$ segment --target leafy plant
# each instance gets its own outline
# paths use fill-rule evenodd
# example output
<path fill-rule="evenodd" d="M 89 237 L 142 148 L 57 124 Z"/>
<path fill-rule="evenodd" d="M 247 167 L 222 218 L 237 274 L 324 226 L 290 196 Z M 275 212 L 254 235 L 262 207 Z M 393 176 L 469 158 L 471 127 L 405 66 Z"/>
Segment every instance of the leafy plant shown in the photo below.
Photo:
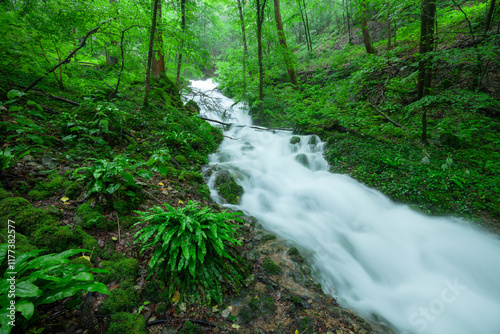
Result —
<path fill-rule="evenodd" d="M 39 255 L 45 250 L 35 250 L 20 254 L 16 254 L 15 259 L 10 253 L 9 244 L 1 244 L 0 249 L 0 263 L 4 261 L 8 253 L 7 265 L 0 286 L 0 321 L 2 332 L 8 334 L 13 329 L 9 322 L 12 318 L 8 316 L 15 314 L 10 309 L 14 306 L 14 312 L 20 312 L 25 319 L 24 326 L 30 321 L 35 313 L 36 308 L 41 305 L 49 304 L 62 299 L 74 296 L 83 291 L 99 292 L 108 295 L 108 289 L 103 283 L 95 282 L 93 273 L 107 272 L 101 269 L 88 268 L 83 265 L 71 264 L 68 258 L 86 250 L 74 249 L 60 253 L 44 255 Z M 20 319 L 16 319 L 15 326 L 21 326 Z M 15 286 L 13 291 L 13 283 Z"/>
<path fill-rule="evenodd" d="M 134 225 L 148 224 L 135 234 L 136 242 L 142 243 L 141 253 L 151 247 L 155 248 L 154 253 L 149 263 L 149 275 L 155 275 L 159 278 L 164 280 L 168 289 L 169 298 L 178 290 L 184 298 L 206 302 L 208 304 L 213 300 L 220 303 L 222 299 L 223 290 L 229 287 L 237 291 L 242 279 L 242 273 L 241 259 L 233 253 L 233 246 L 242 244 L 234 237 L 235 226 L 227 221 L 236 218 L 237 214 L 224 212 L 214 213 L 207 207 L 200 208 L 198 204 L 189 201 L 185 208 L 174 208 L 165 203 L 166 210 L 155 205 L 149 212 L 135 211 L 141 216 L 141 221 Z"/>
<path fill-rule="evenodd" d="M 2 151 L 0 151 L 0 171 L 6 170 L 12 167 L 13 166 L 21 159 L 25 156 L 28 155 L 35 146 L 30 146 L 32 147 L 24 148 L 17 152 L 13 152 L 9 147 L 7 147 Z"/>
<path fill-rule="evenodd" d="M 135 181 L 134 174 L 141 177 L 149 179 L 153 175 L 151 171 L 138 168 L 148 163 L 143 161 L 135 163 L 132 159 L 122 155 L 118 155 L 111 161 L 104 159 L 88 159 L 93 161 L 92 165 L 79 168 L 74 171 L 73 176 L 80 180 L 87 180 L 88 195 L 103 193 L 110 195 L 117 193 L 117 198 L 123 194 L 133 199 L 137 198 L 136 192 L 132 191 L 139 188 Z"/>

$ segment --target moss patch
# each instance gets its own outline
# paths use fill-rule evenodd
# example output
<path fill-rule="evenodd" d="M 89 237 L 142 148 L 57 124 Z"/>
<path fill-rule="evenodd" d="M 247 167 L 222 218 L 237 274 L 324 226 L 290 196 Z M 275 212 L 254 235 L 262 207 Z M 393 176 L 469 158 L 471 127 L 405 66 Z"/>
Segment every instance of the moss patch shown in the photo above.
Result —
<path fill-rule="evenodd" d="M 282 271 L 281 267 L 274 263 L 271 259 L 268 259 L 264 261 L 262 265 L 263 268 L 268 274 L 273 275 L 278 275 L 282 274 Z"/>
<path fill-rule="evenodd" d="M 125 312 L 120 312 L 115 314 L 111 315 L 110 320 L 110 324 L 106 334 L 126 334 L 130 333 L 139 334 L 147 334 L 144 317 L 139 314 L 133 314 Z"/>
<path fill-rule="evenodd" d="M 243 193 L 243 188 L 235 182 L 234 177 L 227 171 L 221 171 L 217 176 L 215 183 L 216 189 L 221 197 L 225 199 L 228 203 L 233 204 L 238 204 L 239 198 Z"/>
<path fill-rule="evenodd" d="M 76 183 L 72 183 L 66 188 L 65 192 L 65 196 L 72 200 L 74 200 L 78 199 L 81 194 L 83 190 L 83 187 L 79 184 L 75 182 Z"/>
<path fill-rule="evenodd" d="M 264 295 L 259 298 L 257 297 L 252 298 L 248 303 L 248 304 L 243 307 L 238 314 L 239 319 L 240 318 L 241 322 L 245 324 L 261 316 L 273 314 L 276 311 L 277 307 L 274 303 L 273 299 L 268 296 Z"/>
<path fill-rule="evenodd" d="M 101 305 L 101 312 L 105 314 L 113 314 L 119 312 L 130 312 L 138 305 L 139 301 L 138 295 L 136 291 L 135 291 L 131 282 L 126 282 L 119 287 L 111 291 L 109 296 L 105 299 Z"/>
<path fill-rule="evenodd" d="M 103 209 L 99 205 L 95 205 L 93 209 L 88 201 L 87 202 L 79 206 L 76 213 L 74 222 L 80 226 L 85 229 L 96 229 L 105 231 L 109 231 L 115 229 L 115 225 L 113 222 L 106 220 L 102 213 Z"/>
<path fill-rule="evenodd" d="M 137 274 L 138 270 L 138 260 L 134 258 L 128 258 L 119 260 L 102 261 L 101 264 L 102 268 L 109 271 L 109 274 L 99 274 L 99 280 L 105 283 L 108 283 L 114 281 L 122 282 L 125 281 L 133 280 Z"/>
<path fill-rule="evenodd" d="M 19 197 L 10 197 L 0 201 L 0 228 L 6 228 L 8 219 L 15 221 L 16 225 L 16 230 L 27 236 L 31 235 L 37 228 L 41 226 L 57 224 L 57 218 L 54 214 L 53 210 L 45 211 L 42 209 L 34 209 L 30 203 L 26 199 Z"/>
<path fill-rule="evenodd" d="M 16 246 L 15 250 L 16 254 L 18 254 L 26 252 L 37 249 L 37 247 L 33 246 L 29 243 L 28 238 L 20 233 L 15 232 L 15 246 Z M 0 232 L 0 244 L 7 243 L 9 239 L 8 238 L 8 229 L 2 229 Z"/>
<path fill-rule="evenodd" d="M 51 225 L 40 227 L 32 234 L 32 243 L 39 248 L 47 249 L 52 252 L 60 252 L 74 248 L 79 248 L 82 243 L 82 231 L 78 228 L 74 230 L 67 226 Z"/>

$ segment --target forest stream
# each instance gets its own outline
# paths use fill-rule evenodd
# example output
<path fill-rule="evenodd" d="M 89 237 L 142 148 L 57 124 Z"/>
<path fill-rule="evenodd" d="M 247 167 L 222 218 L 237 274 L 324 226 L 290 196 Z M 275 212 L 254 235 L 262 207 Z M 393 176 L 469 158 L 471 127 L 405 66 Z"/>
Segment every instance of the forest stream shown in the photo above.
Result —
<path fill-rule="evenodd" d="M 300 249 L 310 260 L 313 265 L 315 276 L 325 292 L 335 297 L 340 304 L 354 310 L 368 320 L 385 323 L 399 333 L 458 334 L 494 334 L 500 329 L 500 241 L 498 237 L 481 231 L 471 223 L 460 219 L 426 216 L 393 202 L 378 191 L 368 188 L 346 175 L 332 174 L 323 156 L 324 144 L 317 136 L 294 136 L 290 131 L 264 131 L 248 127 L 253 123 L 245 108 L 220 94 L 211 80 L 192 82 L 192 86 L 208 93 L 230 113 L 221 117 L 220 113 L 202 108 L 201 115 L 208 118 L 238 124 L 223 132 L 226 137 L 206 168 L 215 171 L 209 181 L 212 197 L 220 203 L 224 203 L 214 188 L 214 179 L 217 172 L 228 169 L 245 191 L 238 205 L 223 205 L 255 216 L 265 228 Z"/>

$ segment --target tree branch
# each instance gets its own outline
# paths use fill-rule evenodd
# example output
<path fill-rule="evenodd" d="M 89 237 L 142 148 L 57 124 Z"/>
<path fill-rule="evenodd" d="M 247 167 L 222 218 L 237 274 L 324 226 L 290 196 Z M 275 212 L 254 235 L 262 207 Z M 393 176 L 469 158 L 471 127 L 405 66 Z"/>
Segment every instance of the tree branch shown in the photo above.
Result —
<path fill-rule="evenodd" d="M 48 75 L 64 64 L 68 63 L 71 58 L 75 55 L 78 50 L 82 48 L 86 45 L 86 41 L 88 38 L 90 36 L 99 30 L 100 27 L 113 19 L 109 19 L 107 20 L 102 22 L 95 28 L 89 31 L 83 39 L 79 46 L 75 49 L 62 61 L 51 69 L 44 75 L 41 77 L 37 79 L 24 90 L 24 92 L 28 92 L 30 90 L 35 86 Z"/>

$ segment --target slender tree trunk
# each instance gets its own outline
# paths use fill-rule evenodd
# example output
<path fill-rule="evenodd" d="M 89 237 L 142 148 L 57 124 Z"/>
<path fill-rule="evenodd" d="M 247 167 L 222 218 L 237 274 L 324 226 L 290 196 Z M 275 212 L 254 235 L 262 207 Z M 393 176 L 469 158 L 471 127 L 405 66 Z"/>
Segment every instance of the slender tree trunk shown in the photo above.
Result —
<path fill-rule="evenodd" d="M 304 9 L 303 11 L 301 0 L 298 0 L 299 10 L 301 15 L 302 23 L 303 27 L 304 25 L 304 35 L 306 42 L 306 46 L 308 51 L 312 51 L 310 48 L 309 38 L 307 32 L 307 27 L 304 13 Z"/>
<path fill-rule="evenodd" d="M 264 18 L 264 13 L 266 2 L 266 0 L 260 0 L 256 0 L 257 14 L 257 33 L 258 55 L 259 77 L 259 108 L 261 115 L 263 112 L 263 104 L 264 94 L 263 90 L 264 80 L 263 70 L 262 55 L 262 26 Z M 262 5 L 261 2 L 262 1 Z"/>
<path fill-rule="evenodd" d="M 387 19 L 388 37 L 388 41 L 387 50 L 390 50 L 391 48 L 391 38 L 392 40 L 391 31 L 391 24 L 390 7 L 390 3 L 388 2 L 386 3 L 387 9 Z"/>
<path fill-rule="evenodd" d="M 109 66 L 113 66 L 117 64 L 118 63 L 118 59 L 117 57 L 112 55 L 110 51 L 107 48 L 106 50 L 106 59 L 107 63 Z M 114 46 L 118 45 L 117 44 L 117 41 L 113 40 L 111 40 L 110 44 Z M 109 0 L 109 3 L 112 4 L 116 2 L 116 0 Z"/>
<path fill-rule="evenodd" d="M 165 58 L 163 52 L 163 44 L 162 37 L 161 20 L 162 16 L 161 5 L 161 1 L 158 5 L 157 13 L 158 19 L 160 23 L 156 28 L 157 32 L 155 36 L 154 51 L 154 55 L 152 61 L 152 65 L 153 75 L 159 78 L 161 74 L 165 68 Z"/>
<path fill-rule="evenodd" d="M 298 86 L 297 76 L 295 71 L 291 57 L 286 42 L 285 34 L 283 29 L 283 25 L 281 17 L 279 0 L 274 0 L 274 12 L 277 30 L 278 32 L 278 38 L 280 43 L 283 48 L 284 61 L 286 66 L 290 81 L 294 86 Z"/>
<path fill-rule="evenodd" d="M 361 16 L 361 20 L 362 34 L 363 40 L 367 53 L 371 54 L 375 54 L 376 53 L 374 48 L 373 47 L 368 27 L 368 12 L 367 5 L 365 1 L 360 1 L 360 5 L 362 9 Z"/>
<path fill-rule="evenodd" d="M 182 61 L 182 50 L 184 43 L 184 37 L 181 42 L 180 50 L 179 52 L 177 65 L 177 69 L 176 82 L 179 87 L 180 85 L 180 80 Z M 183 33 L 185 33 L 186 27 L 186 0 L 182 0 L 180 1 L 181 7 L 181 28 Z"/>
<path fill-rule="evenodd" d="M 420 57 L 422 57 L 419 63 L 419 69 L 417 86 L 418 100 L 425 96 L 431 94 L 432 90 L 432 60 L 426 53 L 433 51 L 434 41 L 434 29 L 436 5 L 436 0 L 422 0 L 421 23 L 421 32 L 419 49 Z M 421 139 L 423 143 L 427 143 L 427 110 L 424 108 L 422 112 L 422 137 Z"/>
<path fill-rule="evenodd" d="M 246 69 L 247 57 L 248 53 L 246 37 L 243 10 L 242 2 L 241 0 L 237 0 L 238 7 L 240 19 L 242 33 L 243 51 L 243 89 L 245 95 L 246 93 Z"/>
<path fill-rule="evenodd" d="M 337 13 L 335 9 L 335 0 L 333 0 L 331 1 L 333 10 L 338 32 L 340 34 L 342 31 L 339 19 Z"/>
<path fill-rule="evenodd" d="M 307 34 L 309 43 L 309 50 L 312 51 L 312 39 L 310 33 L 310 28 L 309 24 L 307 11 L 306 4 L 305 0 L 303 0 L 303 4 L 305 20 L 305 33 Z"/>
<path fill-rule="evenodd" d="M 484 35 L 486 35 L 490 29 L 491 21 L 493 14 L 495 8 L 496 0 L 491 0 L 490 5 L 488 12 L 485 26 Z"/>
<path fill-rule="evenodd" d="M 345 6 L 346 17 L 348 33 L 349 45 L 352 45 L 352 34 L 350 20 L 350 12 L 348 3 L 344 0 L 343 1 L 343 2 Z"/>
<path fill-rule="evenodd" d="M 146 81 L 145 94 L 144 99 L 143 106 L 146 107 L 148 106 L 148 99 L 150 84 L 151 65 L 152 61 L 153 53 L 154 38 L 156 26 L 157 11 L 160 0 L 155 0 L 154 4 L 153 13 L 152 24 L 151 29 L 149 46 L 147 64 L 146 77 Z"/>

